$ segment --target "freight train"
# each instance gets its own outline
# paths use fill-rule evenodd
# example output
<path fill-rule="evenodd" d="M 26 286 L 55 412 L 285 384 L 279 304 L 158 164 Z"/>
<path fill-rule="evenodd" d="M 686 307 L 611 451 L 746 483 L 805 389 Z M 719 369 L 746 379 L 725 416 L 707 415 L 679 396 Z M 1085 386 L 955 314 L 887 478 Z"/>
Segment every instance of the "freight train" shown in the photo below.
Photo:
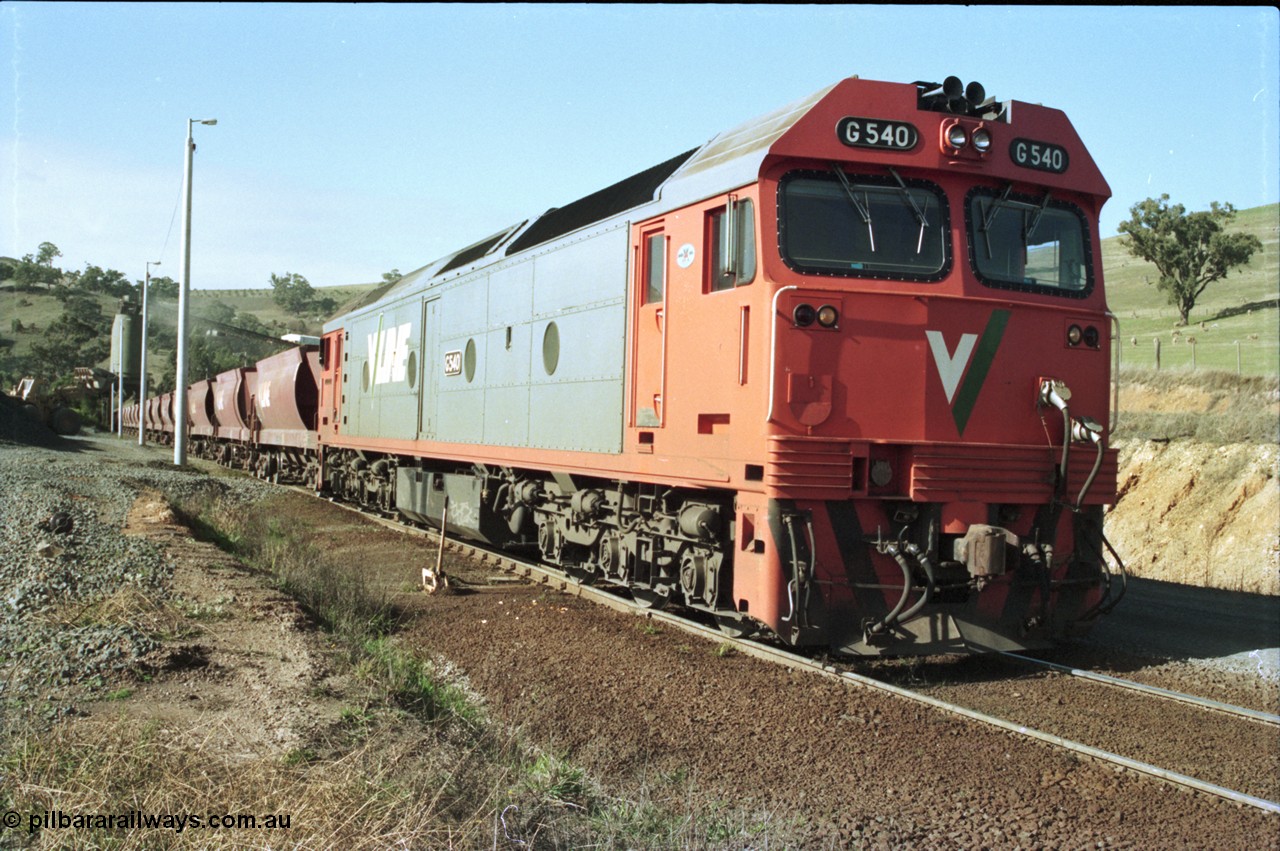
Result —
<path fill-rule="evenodd" d="M 437 527 L 504 549 L 530 551 L 571 578 L 624 589 L 643 605 L 701 611 L 727 631 L 850 654 L 895 655 L 1046 647 L 1082 634 L 1117 601 L 1123 567 L 1102 534 L 1103 508 L 1116 499 L 1116 452 L 1109 447 L 1115 325 L 1105 300 L 1097 220 L 1110 189 L 1064 113 L 1049 107 L 988 97 L 978 83 L 883 83 L 854 77 L 839 82 L 592 194 L 525 220 L 416 270 L 368 303 L 328 322 L 321 338 L 191 387 L 187 415 L 193 452 L 275 479 L 307 483 L 320 494 Z M 163 435 L 175 426 L 168 394 L 131 409 L 126 423 Z"/>

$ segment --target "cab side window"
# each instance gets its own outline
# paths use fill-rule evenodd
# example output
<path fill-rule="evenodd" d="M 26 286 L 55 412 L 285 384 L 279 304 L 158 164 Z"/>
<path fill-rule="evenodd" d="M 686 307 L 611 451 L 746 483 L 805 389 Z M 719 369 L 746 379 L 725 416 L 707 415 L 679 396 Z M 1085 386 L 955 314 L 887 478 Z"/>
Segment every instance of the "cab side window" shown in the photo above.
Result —
<path fill-rule="evenodd" d="M 644 277 L 645 283 L 643 304 L 661 303 L 664 299 L 665 293 L 666 241 L 663 233 L 659 232 L 645 237 L 644 244 Z"/>
<path fill-rule="evenodd" d="M 724 207 L 711 212 L 708 217 L 706 234 L 708 242 L 706 254 L 709 258 L 710 266 L 708 272 L 709 292 L 723 291 L 751 283 L 756 275 L 756 243 L 754 225 L 753 204 L 750 199 L 735 200 L 732 195 L 730 202 Z"/>

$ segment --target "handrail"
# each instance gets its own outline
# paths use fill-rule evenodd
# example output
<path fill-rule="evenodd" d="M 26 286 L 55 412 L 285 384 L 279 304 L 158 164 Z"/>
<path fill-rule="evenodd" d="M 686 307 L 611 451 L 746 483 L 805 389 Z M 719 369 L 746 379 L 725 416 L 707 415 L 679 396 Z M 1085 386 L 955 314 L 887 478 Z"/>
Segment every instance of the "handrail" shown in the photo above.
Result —
<path fill-rule="evenodd" d="M 778 305 L 781 295 L 787 291 L 800 289 L 795 285 L 790 285 L 781 288 L 775 293 L 772 302 L 770 367 L 769 374 L 769 392 L 766 424 L 774 421 L 775 396 L 777 379 L 776 370 L 778 318 Z"/>

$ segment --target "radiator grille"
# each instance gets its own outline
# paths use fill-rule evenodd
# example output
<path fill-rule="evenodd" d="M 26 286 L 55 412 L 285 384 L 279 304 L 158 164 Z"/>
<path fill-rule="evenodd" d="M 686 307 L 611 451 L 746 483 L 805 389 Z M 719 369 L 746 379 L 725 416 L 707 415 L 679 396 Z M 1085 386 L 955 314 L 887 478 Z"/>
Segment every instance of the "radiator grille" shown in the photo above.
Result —
<path fill-rule="evenodd" d="M 867 494 L 866 469 L 872 458 L 889 458 L 893 461 L 895 482 L 909 483 L 903 495 L 920 502 L 1046 502 L 1052 495 L 1053 478 L 1060 459 L 1060 447 L 941 445 L 875 445 L 861 441 L 793 436 L 770 437 L 766 485 L 779 496 L 788 498 L 843 499 Z M 1108 450 L 1085 504 L 1113 503 L 1117 477 L 1117 451 Z M 1097 454 L 1091 446 L 1073 446 L 1069 461 L 1068 499 L 1073 502 L 1093 466 Z"/>
<path fill-rule="evenodd" d="M 854 441 L 799 437 L 772 437 L 769 446 L 769 464 L 766 474 L 766 484 L 782 496 L 807 496 L 824 499 L 845 499 L 853 494 L 853 471 Z"/>

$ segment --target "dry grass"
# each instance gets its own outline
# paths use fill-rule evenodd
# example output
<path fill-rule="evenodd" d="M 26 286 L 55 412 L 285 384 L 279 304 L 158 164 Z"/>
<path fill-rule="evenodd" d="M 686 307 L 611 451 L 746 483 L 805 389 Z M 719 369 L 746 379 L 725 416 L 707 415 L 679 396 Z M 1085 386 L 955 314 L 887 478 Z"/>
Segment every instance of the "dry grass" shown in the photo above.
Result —
<path fill-rule="evenodd" d="M 1272 444 L 1280 442 L 1280 418 L 1277 413 L 1280 402 L 1280 383 L 1275 376 L 1241 376 L 1225 372 L 1123 369 L 1120 376 L 1121 388 L 1120 428 L 1117 437 L 1125 439 L 1165 441 L 1183 439 L 1212 444 L 1230 444 L 1243 443 Z M 1190 389 L 1201 400 L 1195 409 L 1188 407 L 1178 410 L 1144 410 L 1126 406 L 1126 387 L 1139 389 L 1147 396 L 1174 398 Z"/>
<path fill-rule="evenodd" d="M 71 628 L 98 625 L 127 625 L 141 632 L 165 639 L 183 636 L 196 631 L 190 623 L 191 613 L 183 611 L 181 602 L 162 599 L 133 585 L 124 585 L 107 597 L 97 597 L 84 602 L 69 602 L 58 605 L 38 616 L 39 620 L 55 625 Z"/>
<path fill-rule="evenodd" d="M 123 716 L 109 723 L 70 723 L 16 743 L 3 765 L 12 785 L 5 807 L 23 814 L 21 832 L 35 848 L 168 849 L 274 847 L 327 849 L 480 847 L 488 835 L 489 787 L 502 777 L 462 777 L 470 752 L 385 722 L 359 745 L 332 758 L 318 759 L 306 754 L 241 762 L 221 757 L 215 740 L 202 749 L 175 745 L 157 724 L 142 725 Z M 152 816 L 188 816 L 184 826 L 141 828 L 66 827 L 29 832 L 29 814 L 113 815 L 118 818 L 134 812 Z M 224 816 L 253 817 L 255 827 L 216 825 Z"/>

